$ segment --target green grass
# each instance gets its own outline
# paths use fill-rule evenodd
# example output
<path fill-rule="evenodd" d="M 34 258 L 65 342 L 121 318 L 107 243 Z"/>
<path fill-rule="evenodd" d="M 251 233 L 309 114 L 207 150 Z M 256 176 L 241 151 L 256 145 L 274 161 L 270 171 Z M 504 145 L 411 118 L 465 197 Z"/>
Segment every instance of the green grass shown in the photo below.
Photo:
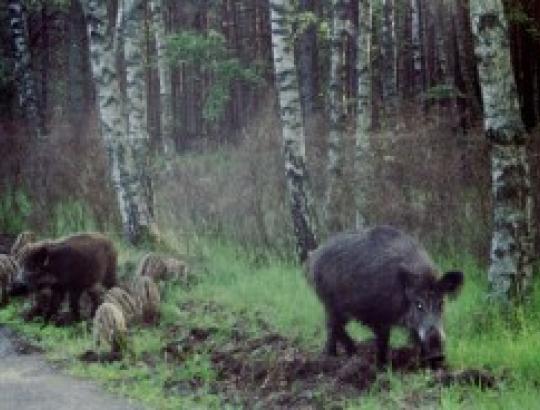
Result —
<path fill-rule="evenodd" d="M 216 376 L 207 352 L 197 352 L 189 357 L 179 366 L 168 363 L 161 352 L 170 327 L 212 327 L 217 329 L 217 340 L 226 343 L 229 336 L 228 330 L 239 313 L 245 316 L 254 333 L 258 332 L 257 320 L 262 319 L 279 332 L 296 341 L 307 350 L 320 350 L 324 342 L 324 314 L 323 309 L 304 279 L 302 271 L 298 266 L 270 257 L 264 266 L 255 266 L 232 245 L 225 242 L 201 240 L 198 244 L 197 258 L 193 261 L 193 268 L 200 280 L 189 290 L 170 285 L 165 288 L 161 310 L 162 320 L 159 328 L 135 329 L 130 340 L 132 355 L 120 363 L 86 365 L 74 358 L 92 345 L 90 335 L 84 325 L 66 329 L 36 324 L 21 324 L 19 317 L 20 305 L 16 304 L 0 311 L 0 322 L 7 323 L 41 344 L 53 359 L 63 362 L 73 374 L 98 379 L 109 389 L 147 403 L 152 408 L 224 408 L 224 403 L 209 389 Z M 536 386 L 540 383 L 540 286 L 536 286 L 530 304 L 504 314 L 485 298 L 485 272 L 470 258 L 454 256 L 437 260 L 443 269 L 461 268 L 467 276 L 461 296 L 446 305 L 447 356 L 453 369 L 478 368 L 488 369 L 502 379 L 498 388 L 482 390 L 478 387 L 453 385 L 449 387 L 432 386 L 428 372 L 403 375 L 389 372 L 365 394 L 356 400 L 340 403 L 347 408 L 377 409 L 382 408 L 502 409 L 539 408 L 540 394 Z M 193 300 L 214 302 L 225 308 L 221 315 L 182 311 L 182 304 Z M 170 380 L 180 381 L 198 379 L 202 385 L 196 392 L 168 393 L 163 387 Z M 121 265 L 130 267 L 126 275 L 145 251 L 119 244 Z M 355 338 L 371 337 L 369 331 L 356 324 L 351 327 Z M 402 333 L 394 332 L 392 344 L 402 344 L 406 339 Z M 154 357 L 154 364 L 148 364 L 148 357 Z M 168 247 L 174 249 L 180 245 L 172 243 Z M 381 389 L 382 383 L 386 383 L 391 387 Z"/>

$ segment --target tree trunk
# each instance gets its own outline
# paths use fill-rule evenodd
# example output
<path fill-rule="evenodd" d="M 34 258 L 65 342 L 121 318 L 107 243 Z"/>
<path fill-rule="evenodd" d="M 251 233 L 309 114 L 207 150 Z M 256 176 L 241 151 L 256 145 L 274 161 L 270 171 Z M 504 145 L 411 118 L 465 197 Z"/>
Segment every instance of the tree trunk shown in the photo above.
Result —
<path fill-rule="evenodd" d="M 301 262 L 305 261 L 310 250 L 315 249 L 317 245 L 314 228 L 314 221 L 311 209 L 311 200 L 308 184 L 309 180 L 306 167 L 305 140 L 300 103 L 300 96 L 294 61 L 294 50 L 290 18 L 292 10 L 289 0 L 271 0 L 270 4 L 273 57 L 276 84 L 278 88 L 278 96 L 282 123 L 283 147 L 287 185 L 290 197 L 290 202 L 294 232 L 296 240 L 296 251 Z"/>
<path fill-rule="evenodd" d="M 155 226 L 136 167 L 140 164 L 137 160 L 136 147 L 141 141 L 131 141 L 127 133 L 126 121 L 122 114 L 120 88 L 115 61 L 115 53 L 113 45 L 113 29 L 108 25 L 107 4 L 98 0 L 87 0 L 84 5 L 87 16 L 92 73 L 95 83 L 102 137 L 108 152 L 110 173 L 113 187 L 117 195 L 119 210 L 126 239 L 132 243 L 137 243 L 155 233 Z M 137 130 L 137 124 L 133 124 L 133 130 Z M 141 116 L 140 110 L 136 115 Z"/>
<path fill-rule="evenodd" d="M 411 31 L 412 53 L 413 62 L 412 63 L 412 83 L 413 95 L 419 97 L 425 90 L 424 70 L 423 61 L 423 46 L 422 48 L 423 40 L 423 30 L 421 8 L 421 0 L 411 0 Z"/>
<path fill-rule="evenodd" d="M 475 42 L 476 53 L 483 100 L 484 124 L 486 135 L 492 144 L 491 163 L 493 206 L 493 227 L 491 247 L 491 259 L 488 275 L 491 295 L 507 301 L 511 298 L 521 299 L 529 288 L 532 275 L 531 267 L 533 246 L 531 221 L 532 215 L 529 168 L 525 142 L 527 138 L 520 113 L 514 75 L 511 64 L 507 23 L 500 0 L 472 0 L 470 6 L 470 14 Z"/>
<path fill-rule="evenodd" d="M 44 135 L 45 133 L 38 105 L 38 98 L 36 90 L 36 86 L 31 65 L 31 56 L 28 39 L 27 18 L 26 12 L 22 0 L 10 0 L 8 6 L 11 34 L 13 45 L 15 65 L 15 76 L 17 80 L 19 103 L 25 117 L 30 135 L 38 138 Z"/>
<path fill-rule="evenodd" d="M 142 28 L 144 24 L 145 8 L 146 2 L 142 0 L 124 0 L 125 16 L 123 22 L 125 29 L 124 46 L 125 56 L 126 78 L 127 137 L 132 153 L 132 172 L 134 178 L 131 182 L 131 189 L 137 209 L 139 225 L 135 237 L 140 238 L 157 233 L 154 218 L 154 197 L 150 172 L 149 153 L 150 140 L 147 125 L 147 105 L 145 75 L 145 66 L 148 60 L 144 52 L 145 37 Z"/>
<path fill-rule="evenodd" d="M 88 57 L 87 53 L 88 45 L 84 27 L 85 27 L 84 15 L 78 0 L 71 0 L 67 24 L 68 25 L 67 62 L 67 109 L 70 122 L 75 130 L 83 124 L 88 115 L 88 104 L 91 93 L 89 89 L 90 80 L 88 70 Z"/>
<path fill-rule="evenodd" d="M 170 155 L 174 152 L 175 148 L 173 137 L 173 113 L 172 108 L 173 104 L 172 97 L 171 69 L 166 57 L 166 43 L 167 25 L 166 10 L 163 6 L 163 0 L 150 0 L 150 6 L 152 18 L 152 29 L 155 41 L 157 58 L 157 64 L 159 76 L 159 85 L 160 129 L 161 142 L 163 150 L 166 155 Z"/>
<path fill-rule="evenodd" d="M 297 44 L 298 68 L 303 117 L 307 135 L 310 137 L 313 131 L 313 124 L 315 108 L 315 101 L 317 97 L 316 84 L 317 52 L 317 43 L 316 28 L 315 24 L 312 24 L 303 31 L 300 35 Z M 302 12 L 314 12 L 313 0 L 300 0 L 300 7 Z"/>
<path fill-rule="evenodd" d="M 348 19 L 349 0 L 333 0 L 333 9 L 331 47 L 330 90 L 330 105 L 329 109 L 330 129 L 328 143 L 327 185 L 325 203 L 325 220 L 327 228 L 331 232 L 342 231 L 344 223 L 341 217 L 344 209 L 342 205 L 344 184 L 345 137 L 347 118 L 346 76 L 347 46 L 352 35 L 352 22 Z"/>
<path fill-rule="evenodd" d="M 369 158 L 370 150 L 369 135 L 371 128 L 371 119 L 372 114 L 371 105 L 371 71 L 370 66 L 371 44 L 371 39 L 372 35 L 371 26 L 372 19 L 371 0 L 359 0 L 359 12 L 357 60 L 358 85 L 357 96 L 357 113 L 356 136 L 355 161 L 356 177 L 359 179 L 355 185 L 356 207 L 356 229 L 362 229 L 366 224 L 365 212 L 367 192 L 369 188 L 370 172 L 369 168 L 370 164 Z"/>
<path fill-rule="evenodd" d="M 396 41 L 394 27 L 394 0 L 383 0 L 383 7 L 381 41 L 382 65 L 382 85 L 384 110 L 382 111 L 386 113 L 386 120 L 395 123 L 397 110 L 397 91 L 396 68 L 396 55 L 395 51 L 396 45 Z"/>

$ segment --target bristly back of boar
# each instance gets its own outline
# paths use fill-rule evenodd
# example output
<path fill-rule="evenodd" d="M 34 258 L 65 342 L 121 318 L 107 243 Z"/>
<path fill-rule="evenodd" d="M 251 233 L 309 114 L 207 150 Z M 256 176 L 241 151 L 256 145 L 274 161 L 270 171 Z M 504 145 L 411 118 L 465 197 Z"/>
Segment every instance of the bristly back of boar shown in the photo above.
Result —
<path fill-rule="evenodd" d="M 138 321 L 142 318 L 142 308 L 139 300 L 131 295 L 125 290 L 119 287 L 113 287 L 107 291 L 104 297 L 104 302 L 108 302 L 114 304 L 121 309 L 128 324 Z"/>
<path fill-rule="evenodd" d="M 385 364 L 389 333 L 392 326 L 402 326 L 409 329 L 413 337 L 421 346 L 427 357 L 441 357 L 444 338 L 441 319 L 444 295 L 457 294 L 463 281 L 462 272 L 449 272 L 442 276 L 423 247 L 409 235 L 394 228 L 386 226 L 380 226 L 358 233 L 340 233 L 309 255 L 306 267 L 306 276 L 326 309 L 328 338 L 326 348 L 329 354 L 336 354 L 336 342 L 340 342 L 350 354 L 355 351 L 355 344 L 345 330 L 346 323 L 353 318 L 374 330 L 378 345 L 378 359 L 380 364 Z"/>
<path fill-rule="evenodd" d="M 105 302 L 98 307 L 93 320 L 93 337 L 95 345 L 98 350 L 104 345 L 109 346 L 113 352 L 120 352 L 125 344 L 125 340 L 127 336 L 127 330 L 125 318 L 120 308 L 113 303 Z"/>

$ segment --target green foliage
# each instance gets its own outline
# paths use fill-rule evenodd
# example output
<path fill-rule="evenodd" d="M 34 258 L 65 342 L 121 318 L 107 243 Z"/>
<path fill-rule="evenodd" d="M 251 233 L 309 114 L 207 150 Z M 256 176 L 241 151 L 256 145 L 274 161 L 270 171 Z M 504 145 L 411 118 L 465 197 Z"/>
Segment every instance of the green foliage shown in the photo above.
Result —
<path fill-rule="evenodd" d="M 8 188 L 0 199 L 0 228 L 3 233 L 17 234 L 25 229 L 27 224 L 27 219 L 30 214 L 32 209 L 32 205 L 29 197 L 24 190 L 20 189 L 15 190 L 10 188 Z"/>
<path fill-rule="evenodd" d="M 25 0 L 24 2 L 28 10 L 32 12 L 37 11 L 41 11 L 41 10 L 45 4 L 49 10 L 55 9 L 64 11 L 69 10 L 70 0 Z"/>
<path fill-rule="evenodd" d="M 54 207 L 49 228 L 50 234 L 54 237 L 60 236 L 76 232 L 86 232 L 98 230 L 98 225 L 88 206 L 84 203 L 78 200 L 67 200 L 58 204 Z"/>
<path fill-rule="evenodd" d="M 460 92 L 456 87 L 450 84 L 438 84 L 431 87 L 425 92 L 424 97 L 425 99 L 430 100 L 438 101 L 445 100 L 458 97 L 462 98 L 466 96 Z"/>
<path fill-rule="evenodd" d="M 204 34 L 191 31 L 183 31 L 170 36 L 167 41 L 167 47 L 168 57 L 174 64 L 183 66 L 191 69 L 191 77 L 188 81 L 198 80 L 202 78 L 212 78 L 211 84 L 204 97 L 203 118 L 212 123 L 216 122 L 222 117 L 226 104 L 231 99 L 231 87 L 235 81 L 242 81 L 254 85 L 261 84 L 260 67 L 256 64 L 252 67 L 245 67 L 238 58 L 234 57 L 227 48 L 226 40 L 222 34 L 214 30 L 210 30 Z"/>
<path fill-rule="evenodd" d="M 516 2 L 508 2 L 506 6 L 506 14 L 509 22 L 517 25 L 522 27 L 534 40 L 540 42 L 540 23 L 536 21 L 534 17 L 529 16 L 522 3 Z"/>

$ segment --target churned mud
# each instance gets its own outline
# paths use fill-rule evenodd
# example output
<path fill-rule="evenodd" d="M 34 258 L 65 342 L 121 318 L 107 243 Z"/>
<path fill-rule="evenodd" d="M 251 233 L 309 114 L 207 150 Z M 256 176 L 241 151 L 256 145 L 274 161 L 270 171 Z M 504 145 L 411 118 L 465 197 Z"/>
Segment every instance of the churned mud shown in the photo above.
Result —
<path fill-rule="evenodd" d="M 322 408 L 349 398 L 354 398 L 371 388 L 384 389 L 389 388 L 385 372 L 377 372 L 375 364 L 376 345 L 371 341 L 359 343 L 357 355 L 349 358 L 343 353 L 337 357 L 330 357 L 317 353 L 304 351 L 288 339 L 270 330 L 270 326 L 260 322 L 262 330 L 255 337 L 244 329 L 243 321 L 240 317 L 233 325 L 230 338 L 226 343 L 216 341 L 218 329 L 211 327 L 200 327 L 171 329 L 169 339 L 162 349 L 168 361 L 181 364 L 194 354 L 208 354 L 217 376 L 211 387 L 212 391 L 218 393 L 233 404 L 242 405 L 248 408 Z M 496 379 L 487 372 L 478 370 L 454 372 L 443 366 L 432 372 L 434 385 L 448 385 L 454 383 L 479 385 L 492 388 L 496 386 Z M 392 368 L 394 372 L 406 373 L 418 371 L 422 368 L 418 350 L 408 347 L 391 350 Z M 195 379 L 188 381 L 169 380 L 165 388 L 180 393 L 201 387 L 202 381 Z M 182 308 L 197 310 L 201 308 L 188 304 Z M 209 303 L 204 310 L 218 309 Z"/>

